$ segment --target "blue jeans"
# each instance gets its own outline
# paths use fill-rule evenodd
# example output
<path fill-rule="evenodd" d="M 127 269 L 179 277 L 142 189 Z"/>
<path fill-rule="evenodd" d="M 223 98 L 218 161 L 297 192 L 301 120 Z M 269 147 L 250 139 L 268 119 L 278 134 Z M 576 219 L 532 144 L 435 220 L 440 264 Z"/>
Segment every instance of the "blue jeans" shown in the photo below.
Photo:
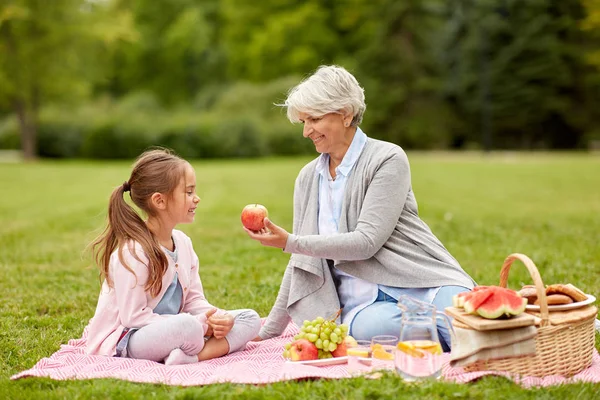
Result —
<path fill-rule="evenodd" d="M 373 336 L 380 335 L 390 335 L 399 336 L 401 324 L 402 311 L 397 306 L 397 300 L 390 296 L 384 293 L 380 290 L 376 301 L 359 312 L 354 318 L 350 328 L 350 333 L 355 339 L 370 340 Z M 438 311 L 443 311 L 447 307 L 452 305 L 452 297 L 456 294 L 470 290 L 460 286 L 441 286 L 432 303 Z M 444 322 L 438 319 L 437 324 L 438 334 L 442 347 L 445 352 L 450 351 L 450 343 L 451 345 L 450 333 Z M 450 321 L 453 319 L 449 317 Z"/>

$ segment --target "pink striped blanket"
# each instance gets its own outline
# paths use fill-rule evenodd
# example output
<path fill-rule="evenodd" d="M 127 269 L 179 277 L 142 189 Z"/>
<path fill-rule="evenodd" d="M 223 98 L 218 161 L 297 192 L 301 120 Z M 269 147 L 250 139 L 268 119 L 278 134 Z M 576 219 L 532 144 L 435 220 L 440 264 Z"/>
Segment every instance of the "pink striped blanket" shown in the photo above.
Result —
<path fill-rule="evenodd" d="M 43 358 L 30 369 L 11 376 L 13 380 L 28 377 L 46 377 L 57 380 L 105 378 L 113 378 L 136 382 L 186 386 L 203 385 L 226 382 L 248 384 L 262 384 L 306 378 L 326 378 L 337 379 L 349 377 L 346 364 L 323 367 L 303 365 L 285 361 L 282 356 L 283 345 L 292 339 L 298 330 L 296 326 L 291 324 L 281 337 L 255 343 L 249 343 L 246 350 L 213 360 L 183 366 L 168 366 L 150 361 L 88 355 L 84 352 L 87 333 L 87 328 L 80 339 L 72 339 L 49 358 Z M 453 368 L 448 365 L 449 354 L 445 354 L 443 377 L 447 381 L 460 383 L 472 381 L 489 374 L 501 375 L 513 380 L 525 387 L 542 386 L 579 382 L 600 382 L 600 356 L 595 352 L 592 366 L 571 378 L 552 376 L 543 378 L 510 376 L 510 374 L 490 371 L 466 373 L 460 368 Z"/>

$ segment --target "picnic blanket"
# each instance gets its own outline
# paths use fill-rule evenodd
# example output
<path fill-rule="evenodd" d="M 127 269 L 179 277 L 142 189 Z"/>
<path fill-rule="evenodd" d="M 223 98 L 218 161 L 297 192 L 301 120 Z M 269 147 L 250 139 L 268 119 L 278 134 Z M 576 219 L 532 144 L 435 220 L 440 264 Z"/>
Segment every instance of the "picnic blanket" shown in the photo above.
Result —
<path fill-rule="evenodd" d="M 298 327 L 290 323 L 282 336 L 261 342 L 252 342 L 247 345 L 247 349 L 216 359 L 187 365 L 167 366 L 152 361 L 89 355 L 85 353 L 87 327 L 79 339 L 73 339 L 48 358 L 43 358 L 30 369 L 11 376 L 13 380 L 28 377 L 45 377 L 57 380 L 106 378 L 115 378 L 134 382 L 163 384 L 182 386 L 194 386 L 225 382 L 247 384 L 263 384 L 307 378 L 322 378 L 337 379 L 350 377 L 346 364 L 318 367 L 289 362 L 283 359 L 282 354 L 284 344 L 289 342 L 298 331 Z M 465 373 L 461 367 L 453 368 L 449 366 L 450 354 L 444 354 L 443 379 L 452 382 L 463 383 L 472 381 L 489 374 L 504 376 L 525 387 L 542 386 L 579 382 L 600 382 L 600 356 L 595 352 L 592 365 L 587 369 L 570 378 L 551 376 L 543 378 L 511 376 L 507 373 L 487 371 Z"/>

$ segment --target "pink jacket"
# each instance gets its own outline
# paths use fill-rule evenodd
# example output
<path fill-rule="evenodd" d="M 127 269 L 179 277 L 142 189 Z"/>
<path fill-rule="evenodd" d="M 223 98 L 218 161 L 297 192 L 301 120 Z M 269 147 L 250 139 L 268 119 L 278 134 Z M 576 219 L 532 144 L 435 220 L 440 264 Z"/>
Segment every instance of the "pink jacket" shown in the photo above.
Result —
<path fill-rule="evenodd" d="M 178 260 L 176 264 L 168 255 L 169 266 L 163 277 L 161 292 L 154 298 L 143 289 L 148 278 L 147 259 L 139 244 L 132 242 L 123 249 L 123 259 L 131 269 L 135 272 L 135 276 L 123 266 L 116 251 L 111 255 L 109 271 L 114 287 L 110 288 L 104 280 L 95 313 L 88 326 L 88 335 L 86 353 L 91 354 L 113 356 L 116 352 L 116 345 L 124 328 L 140 328 L 149 324 L 172 317 L 172 315 L 163 315 L 155 314 L 153 310 L 161 299 L 174 278 L 174 273 L 178 272 L 178 278 L 183 290 L 182 308 L 181 312 L 197 316 L 207 329 L 205 313 L 214 307 L 205 299 L 198 271 L 199 265 L 199 260 L 193 249 L 191 239 L 180 230 L 173 230 L 173 237 L 178 250 Z M 133 254 L 137 255 L 142 262 L 135 259 Z"/>

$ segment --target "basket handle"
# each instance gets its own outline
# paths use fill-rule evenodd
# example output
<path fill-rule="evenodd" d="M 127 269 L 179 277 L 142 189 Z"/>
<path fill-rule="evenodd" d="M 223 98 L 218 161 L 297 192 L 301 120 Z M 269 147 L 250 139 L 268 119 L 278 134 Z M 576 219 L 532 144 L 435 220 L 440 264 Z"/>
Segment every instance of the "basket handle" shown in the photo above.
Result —
<path fill-rule="evenodd" d="M 539 302 L 540 302 L 541 322 L 541 326 L 545 326 L 549 325 L 549 316 L 547 300 L 545 287 L 537 268 L 531 259 L 526 255 L 518 253 L 513 253 L 506 258 L 502 266 L 500 274 L 500 287 L 507 287 L 508 276 L 511 265 L 515 260 L 520 260 L 527 268 L 534 282 Z"/>

